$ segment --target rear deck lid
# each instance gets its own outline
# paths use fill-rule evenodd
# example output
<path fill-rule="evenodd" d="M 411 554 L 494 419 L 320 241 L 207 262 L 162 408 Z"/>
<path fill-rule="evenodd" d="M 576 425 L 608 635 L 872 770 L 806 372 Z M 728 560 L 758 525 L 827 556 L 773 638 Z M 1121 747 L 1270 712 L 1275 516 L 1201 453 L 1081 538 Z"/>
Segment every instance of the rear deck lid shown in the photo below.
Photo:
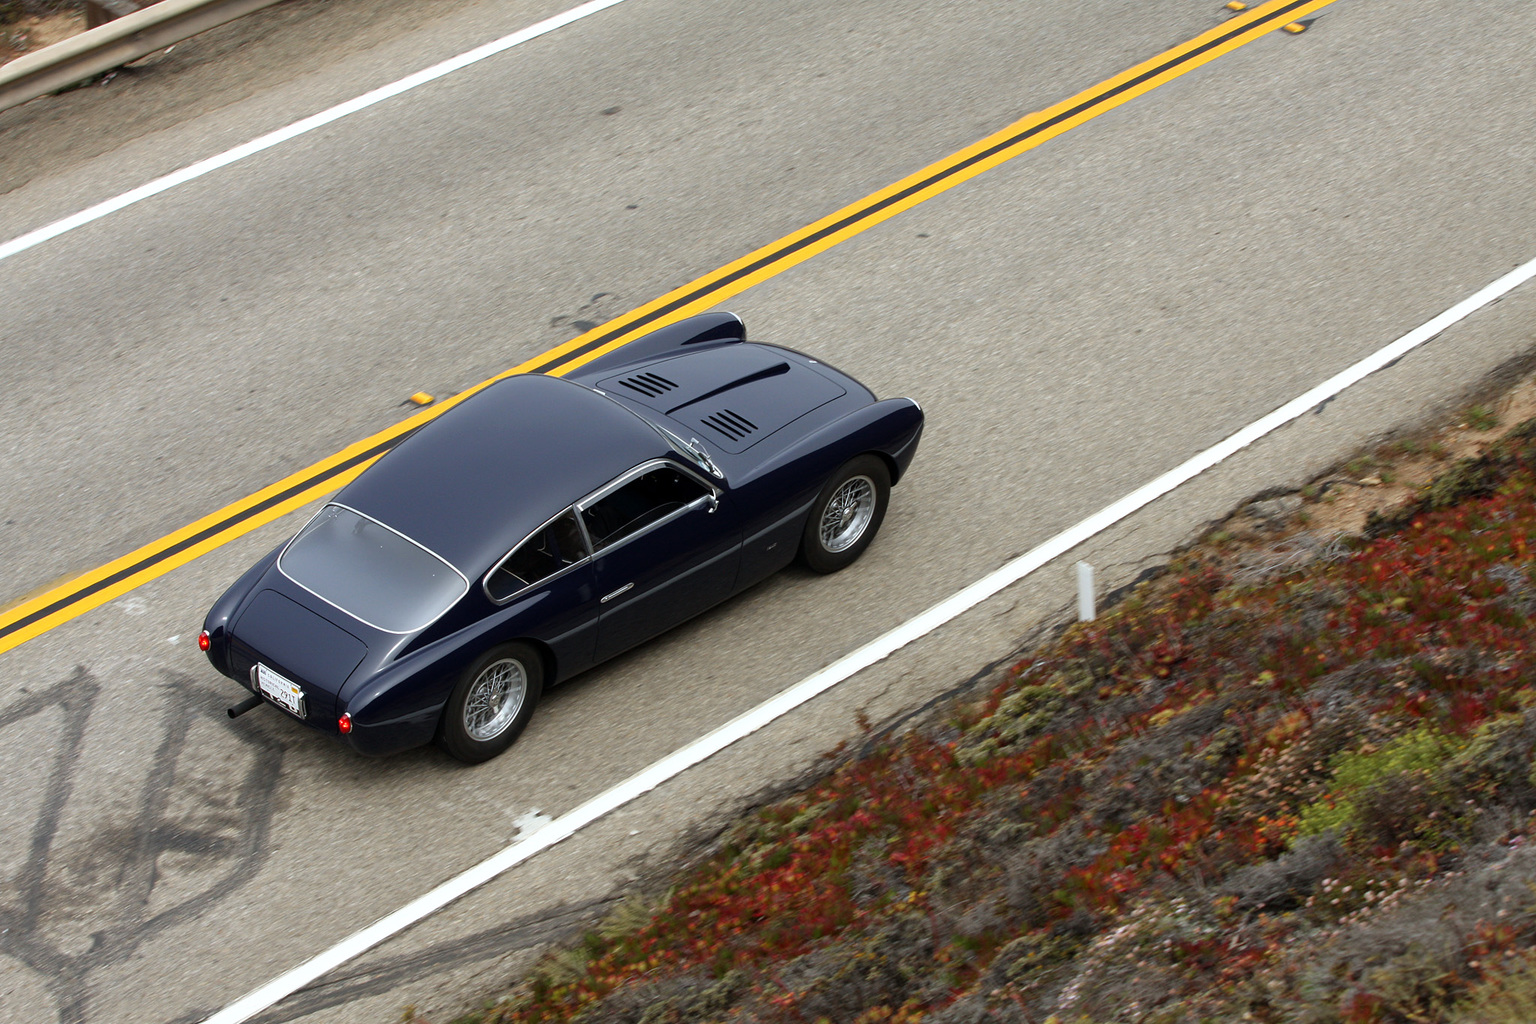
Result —
<path fill-rule="evenodd" d="M 662 413 L 695 430 L 699 438 L 732 454 L 740 453 L 801 416 L 845 394 L 845 389 L 826 377 L 771 350 L 748 345 L 736 345 L 679 356 L 627 370 L 598 382 L 598 389 L 623 396 Z"/>
<path fill-rule="evenodd" d="M 311 693 L 316 687 L 332 699 L 365 655 L 367 648 L 363 641 L 321 616 L 276 591 L 268 589 L 259 592 L 235 623 L 233 632 L 237 641 L 250 649 L 257 659 L 287 676 Z"/>

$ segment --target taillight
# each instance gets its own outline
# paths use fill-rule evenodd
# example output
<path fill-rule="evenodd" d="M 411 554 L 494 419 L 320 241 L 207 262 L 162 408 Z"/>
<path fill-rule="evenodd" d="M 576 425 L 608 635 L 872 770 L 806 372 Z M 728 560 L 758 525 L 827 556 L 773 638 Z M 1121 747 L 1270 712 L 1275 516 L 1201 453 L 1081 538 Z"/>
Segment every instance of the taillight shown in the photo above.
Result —
<path fill-rule="evenodd" d="M 198 636 L 198 646 L 201 651 L 205 652 L 209 651 L 211 645 L 210 636 L 207 630 L 202 630 Z"/>
<path fill-rule="evenodd" d="M 350 713 L 343 713 L 338 720 L 338 726 L 339 732 L 343 735 L 349 734 L 352 730 L 352 722 Z"/>

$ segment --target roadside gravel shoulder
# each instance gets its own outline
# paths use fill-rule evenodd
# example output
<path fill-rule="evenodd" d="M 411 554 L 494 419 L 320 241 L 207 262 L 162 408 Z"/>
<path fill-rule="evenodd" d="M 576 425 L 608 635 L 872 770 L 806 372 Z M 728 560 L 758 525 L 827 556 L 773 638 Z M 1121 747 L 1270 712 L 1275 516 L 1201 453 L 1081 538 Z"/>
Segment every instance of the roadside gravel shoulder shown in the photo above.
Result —
<path fill-rule="evenodd" d="M 148 56 L 87 85 L 0 112 L 0 196 L 35 180 L 58 174 L 152 133 L 176 126 L 444 19 L 479 5 L 484 0 L 374 0 L 346 2 L 327 0 L 287 0 Z"/>

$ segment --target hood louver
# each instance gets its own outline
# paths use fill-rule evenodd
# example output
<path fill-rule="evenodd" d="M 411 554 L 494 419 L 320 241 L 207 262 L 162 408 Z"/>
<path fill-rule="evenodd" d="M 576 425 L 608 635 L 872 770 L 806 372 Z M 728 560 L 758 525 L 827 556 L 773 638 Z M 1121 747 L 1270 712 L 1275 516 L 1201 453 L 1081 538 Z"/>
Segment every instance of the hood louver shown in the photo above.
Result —
<path fill-rule="evenodd" d="M 701 417 L 700 421 L 725 437 L 733 441 L 738 441 L 756 432 L 758 428 L 754 423 L 739 414 L 727 409 L 723 409 L 717 413 Z"/>
<path fill-rule="evenodd" d="M 644 396 L 653 398 L 675 389 L 679 386 L 674 382 L 653 372 L 647 372 L 634 375 L 619 381 L 621 385 Z"/>
<path fill-rule="evenodd" d="M 842 386 L 788 352 L 750 344 L 739 344 L 680 354 L 630 368 L 597 382 L 596 386 L 616 399 L 643 406 L 673 423 L 673 432 L 686 439 L 690 432 L 727 455 L 741 454 L 807 413 L 846 394 Z"/>

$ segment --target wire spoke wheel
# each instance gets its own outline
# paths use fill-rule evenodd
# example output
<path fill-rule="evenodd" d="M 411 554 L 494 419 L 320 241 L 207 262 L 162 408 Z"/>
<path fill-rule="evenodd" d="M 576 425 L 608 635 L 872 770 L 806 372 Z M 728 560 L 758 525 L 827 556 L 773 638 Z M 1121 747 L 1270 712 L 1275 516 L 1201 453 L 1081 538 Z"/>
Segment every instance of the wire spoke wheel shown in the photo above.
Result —
<path fill-rule="evenodd" d="M 849 549 L 860 540 L 873 518 L 876 505 L 876 487 L 870 477 L 859 475 L 844 481 L 829 500 L 822 515 L 819 530 L 822 546 L 830 553 L 840 553 Z"/>
<path fill-rule="evenodd" d="M 449 754 L 466 763 L 477 764 L 496 756 L 512 744 L 526 727 L 542 695 L 544 679 L 544 666 L 540 653 L 528 644 L 514 641 L 488 650 L 463 670 L 449 697 L 439 722 L 436 740 Z"/>
<path fill-rule="evenodd" d="M 879 531 L 887 508 L 891 484 L 889 468 L 877 455 L 866 453 L 849 460 L 830 475 L 813 504 L 804 525 L 798 558 L 802 564 L 815 572 L 824 574 L 840 570 L 859 558 Z"/>
<path fill-rule="evenodd" d="M 471 685 L 463 706 L 463 723 L 465 732 L 473 739 L 482 742 L 492 740 L 504 732 L 517 716 L 522 707 L 528 691 L 528 676 L 521 662 L 514 658 L 503 658 L 485 666 Z"/>

